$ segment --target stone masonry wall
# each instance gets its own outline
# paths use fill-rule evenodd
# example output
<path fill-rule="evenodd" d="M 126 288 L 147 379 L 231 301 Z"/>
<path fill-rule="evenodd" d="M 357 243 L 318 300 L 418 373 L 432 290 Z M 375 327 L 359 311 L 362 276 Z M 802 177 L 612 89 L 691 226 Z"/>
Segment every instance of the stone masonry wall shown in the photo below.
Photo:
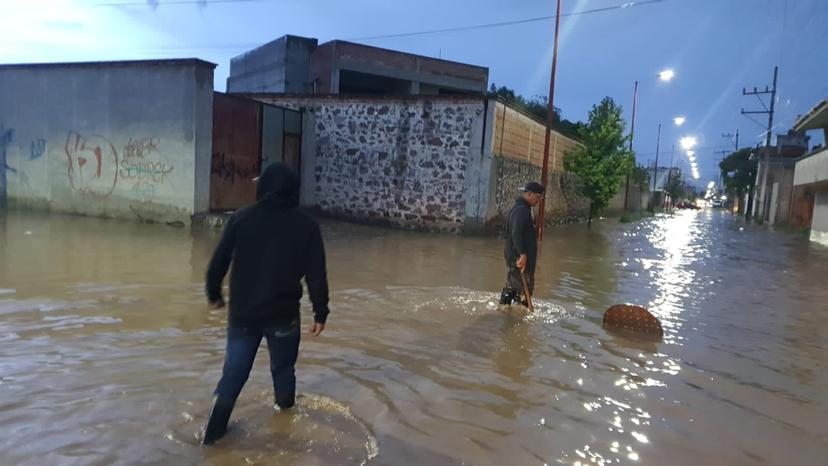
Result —
<path fill-rule="evenodd" d="M 491 229 L 500 229 L 504 225 L 507 215 L 520 193 L 517 189 L 524 186 L 526 182 L 532 180 L 539 181 L 541 177 L 541 168 L 529 163 L 514 160 L 497 156 L 493 156 L 493 177 L 499 180 L 495 189 L 493 202 L 495 211 L 488 221 Z M 551 225 L 576 222 L 588 217 L 589 200 L 580 196 L 576 192 L 576 178 L 571 174 L 557 170 L 550 171 L 545 184 L 546 188 L 545 205 L 545 221 L 547 225 Z"/>
<path fill-rule="evenodd" d="M 480 151 L 481 136 L 475 128 L 482 125 L 484 102 L 480 99 L 458 98 L 436 98 L 432 99 L 393 97 L 374 98 L 312 97 L 269 96 L 253 96 L 262 101 L 291 108 L 299 108 L 313 115 L 304 121 L 313 123 L 315 148 L 310 155 L 303 149 L 303 164 L 313 163 L 312 176 L 303 176 L 303 183 L 313 182 L 313 205 L 326 213 L 349 218 L 410 228 L 459 232 L 465 220 L 467 170 L 473 151 Z"/>

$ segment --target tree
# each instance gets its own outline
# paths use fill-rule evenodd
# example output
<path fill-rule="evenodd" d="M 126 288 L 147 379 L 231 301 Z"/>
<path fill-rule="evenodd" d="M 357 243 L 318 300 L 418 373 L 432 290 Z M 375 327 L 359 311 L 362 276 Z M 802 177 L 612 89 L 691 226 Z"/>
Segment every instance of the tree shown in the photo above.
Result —
<path fill-rule="evenodd" d="M 621 116 L 622 110 L 610 97 L 605 97 L 600 104 L 594 106 L 589 114 L 589 123 L 579 132 L 583 144 L 571 152 L 567 152 L 564 157 L 564 166 L 566 170 L 577 175 L 580 181 L 579 193 L 590 200 L 588 227 L 591 226 L 591 220 L 594 214 L 604 209 L 615 194 L 621 182 L 633 165 L 634 155 L 627 147 L 629 136 L 625 136 L 625 123 Z"/>
<path fill-rule="evenodd" d="M 536 96 L 530 99 L 527 99 L 506 86 L 497 87 L 496 83 L 492 83 L 490 87 L 490 95 L 496 96 L 501 98 L 516 108 L 532 115 L 540 120 L 545 122 L 548 114 L 548 98 L 545 96 Z M 584 123 L 580 122 L 574 122 L 565 119 L 561 120 L 561 110 L 555 106 L 552 127 L 565 136 L 575 139 L 579 139 L 579 128 L 584 127 Z"/>
<path fill-rule="evenodd" d="M 639 186 L 639 209 L 640 207 L 640 199 L 643 198 L 643 193 L 646 187 L 648 187 L 650 182 L 650 178 L 649 171 L 643 165 L 635 164 L 632 169 L 630 177 L 634 184 Z"/>
<path fill-rule="evenodd" d="M 753 150 L 752 148 L 744 148 L 729 155 L 722 160 L 719 165 L 722 173 L 725 189 L 728 194 L 735 194 L 741 200 L 746 192 L 750 193 L 752 198 L 752 193 L 756 178 L 757 168 L 757 160 L 750 160 L 750 156 Z M 744 206 L 740 201 L 739 208 L 739 213 L 746 213 L 750 211 L 750 206 Z"/>
<path fill-rule="evenodd" d="M 671 170 L 668 176 L 664 189 L 671 199 L 674 202 L 687 194 L 689 190 L 689 186 L 682 180 L 681 172 L 677 170 Z"/>

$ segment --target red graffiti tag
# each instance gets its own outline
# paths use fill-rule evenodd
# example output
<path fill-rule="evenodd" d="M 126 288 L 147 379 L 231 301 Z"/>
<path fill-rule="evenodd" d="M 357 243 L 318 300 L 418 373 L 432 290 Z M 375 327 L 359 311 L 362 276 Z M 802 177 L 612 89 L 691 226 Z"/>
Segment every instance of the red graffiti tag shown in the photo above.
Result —
<path fill-rule="evenodd" d="M 118 175 L 118 156 L 113 144 L 104 137 L 96 135 L 86 137 L 78 133 L 70 132 L 67 138 L 65 149 L 68 161 L 67 173 L 72 189 L 81 193 L 102 197 L 107 197 L 112 193 L 117 183 Z"/>

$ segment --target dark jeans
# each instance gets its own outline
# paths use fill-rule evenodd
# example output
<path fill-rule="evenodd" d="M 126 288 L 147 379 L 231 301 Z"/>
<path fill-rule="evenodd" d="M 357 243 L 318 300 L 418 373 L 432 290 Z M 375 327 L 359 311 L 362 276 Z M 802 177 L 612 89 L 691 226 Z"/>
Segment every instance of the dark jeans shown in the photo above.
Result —
<path fill-rule="evenodd" d="M 294 368 L 297 360 L 301 333 L 298 320 L 288 327 L 262 329 L 238 327 L 228 327 L 226 352 L 222 375 L 214 394 L 221 398 L 235 401 L 247 380 L 262 338 L 266 338 L 270 357 L 270 366 L 275 395 L 276 404 L 283 409 L 293 406 L 295 399 L 295 391 L 296 381 Z"/>
<path fill-rule="evenodd" d="M 523 297 L 524 290 L 522 281 L 520 271 L 516 266 L 511 266 L 507 272 L 507 283 L 506 287 L 517 292 L 520 297 Z M 527 269 L 524 273 L 526 278 L 527 285 L 530 295 L 534 294 L 534 272 Z"/>

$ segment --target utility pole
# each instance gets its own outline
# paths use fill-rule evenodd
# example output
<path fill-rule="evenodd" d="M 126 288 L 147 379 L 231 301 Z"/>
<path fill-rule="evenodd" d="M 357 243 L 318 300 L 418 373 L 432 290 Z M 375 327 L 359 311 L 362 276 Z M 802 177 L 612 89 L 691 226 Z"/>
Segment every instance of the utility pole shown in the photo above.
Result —
<path fill-rule="evenodd" d="M 739 131 L 737 127 L 735 134 L 730 133 L 726 133 L 722 134 L 722 138 L 726 138 L 730 142 L 734 144 L 734 152 L 737 152 L 739 148 Z M 719 155 L 719 162 L 721 163 L 730 151 L 722 149 L 713 152 Z M 719 189 L 724 193 L 724 184 L 723 186 L 724 179 L 723 174 L 720 167 L 718 178 Z"/>
<path fill-rule="evenodd" d="M 637 98 L 638 80 L 636 80 L 634 86 L 632 114 L 630 133 L 629 148 L 630 153 L 634 152 L 633 151 L 633 146 L 634 130 Z M 629 185 L 632 168 L 628 172 L 626 178 L 625 187 L 624 206 L 623 210 L 626 211 L 628 206 L 628 199 Z M 635 165 L 635 159 L 634 162 Z"/>
<path fill-rule="evenodd" d="M 561 7 L 561 0 L 557 0 L 557 4 L 555 24 L 553 52 L 553 58 L 551 70 L 549 98 L 548 99 L 548 110 L 546 122 L 543 160 L 542 171 L 542 182 L 546 187 L 548 179 L 548 171 L 549 155 L 551 132 L 554 115 L 554 98 L 557 58 L 558 42 Z M 539 204 L 538 221 L 536 227 L 536 233 L 538 240 L 542 240 L 544 228 L 545 198 L 543 196 Z"/>
<path fill-rule="evenodd" d="M 753 92 L 747 91 L 743 88 L 743 96 L 753 95 L 757 98 L 764 108 L 764 110 L 750 111 L 741 110 L 741 114 L 746 116 L 757 124 L 762 125 L 751 117 L 752 114 L 767 114 L 768 118 L 764 156 L 765 161 L 764 166 L 761 192 L 755 193 L 761 197 L 761 205 L 762 211 L 760 214 L 759 223 L 763 222 L 769 210 L 767 204 L 767 181 L 770 162 L 770 146 L 772 137 L 773 121 L 777 88 L 778 66 L 774 66 L 773 83 L 771 88 L 765 87 L 764 91 L 758 90 L 755 86 Z M 766 106 L 760 95 L 770 95 L 770 107 Z M 750 218 L 750 212 L 745 215 Z"/>
<path fill-rule="evenodd" d="M 735 132 L 735 134 L 730 133 L 726 133 L 722 134 L 722 138 L 726 138 L 727 139 L 732 143 L 734 144 L 734 151 L 738 151 L 739 145 L 739 132 L 738 127 Z"/>

